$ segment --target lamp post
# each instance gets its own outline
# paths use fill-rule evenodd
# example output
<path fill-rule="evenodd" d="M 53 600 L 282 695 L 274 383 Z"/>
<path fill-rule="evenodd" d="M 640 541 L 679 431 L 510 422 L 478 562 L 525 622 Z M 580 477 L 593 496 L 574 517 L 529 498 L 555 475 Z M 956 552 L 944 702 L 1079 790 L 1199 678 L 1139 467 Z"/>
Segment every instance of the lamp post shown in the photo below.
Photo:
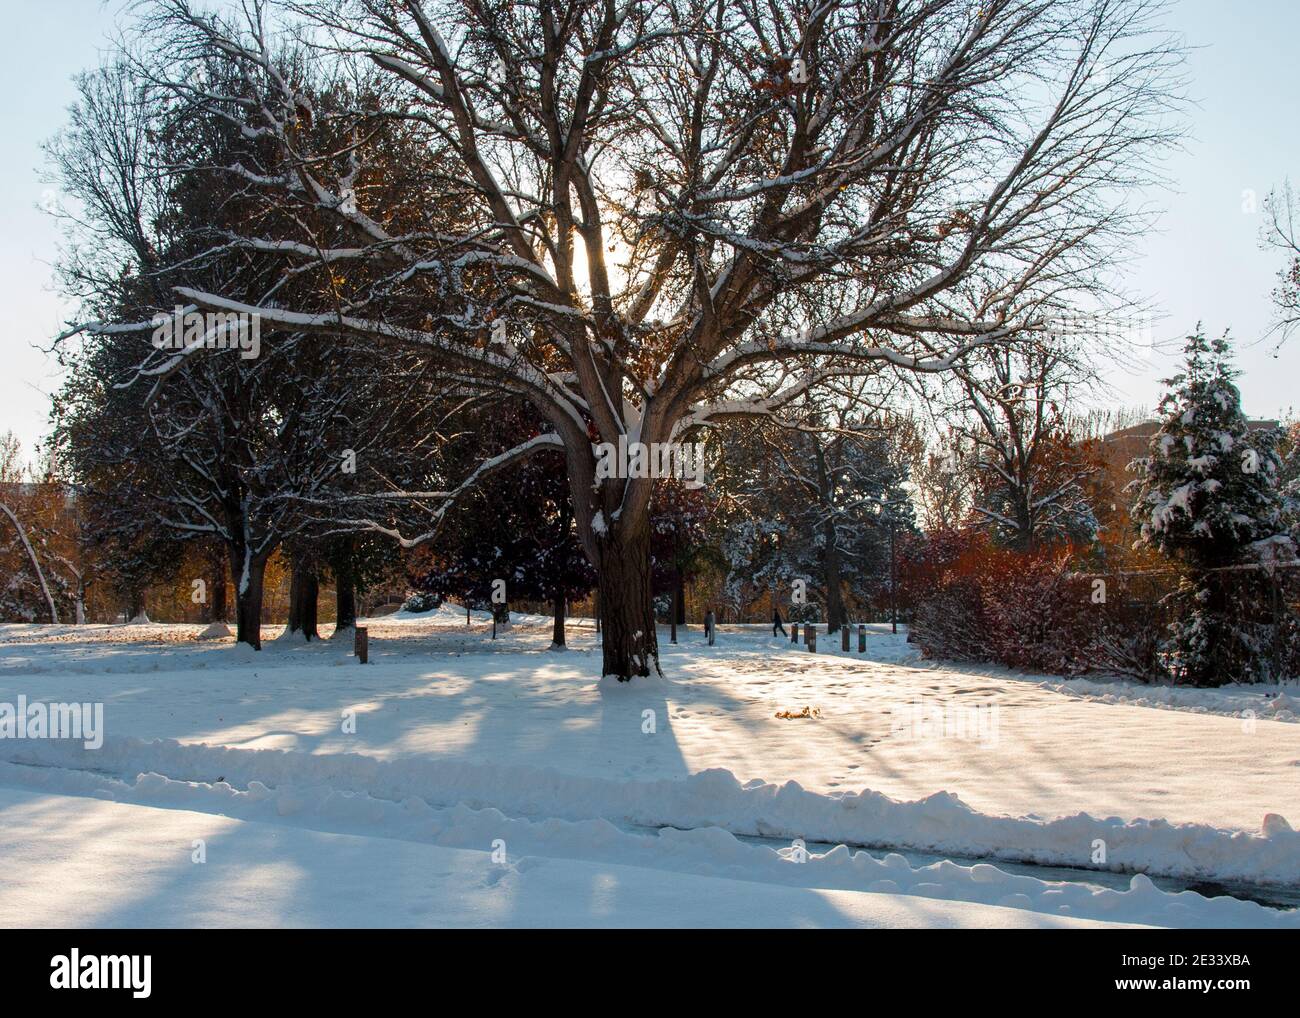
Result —
<path fill-rule="evenodd" d="M 892 633 L 897 634 L 896 576 L 895 535 L 895 521 L 891 511 L 890 528 L 890 593 L 891 627 Z"/>
<path fill-rule="evenodd" d="M 670 643 L 675 645 L 677 641 L 677 620 L 680 607 L 681 582 L 680 545 L 680 516 L 674 516 L 673 563 L 673 588 L 670 603 Z"/>

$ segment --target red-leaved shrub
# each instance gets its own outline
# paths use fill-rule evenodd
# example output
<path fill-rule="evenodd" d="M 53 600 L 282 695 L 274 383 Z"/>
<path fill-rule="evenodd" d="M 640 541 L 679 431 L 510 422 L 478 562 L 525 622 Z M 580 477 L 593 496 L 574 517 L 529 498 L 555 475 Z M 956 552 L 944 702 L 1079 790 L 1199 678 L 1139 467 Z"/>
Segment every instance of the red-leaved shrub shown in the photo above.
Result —
<path fill-rule="evenodd" d="M 1150 680 L 1162 674 L 1158 642 L 1164 627 L 1151 600 L 1124 584 L 1121 589 L 1108 589 L 1095 583 L 1099 578 L 1074 570 L 1075 551 L 1068 547 L 1021 551 L 998 546 L 982 533 L 966 531 L 926 537 L 905 549 L 900 579 L 912 612 L 911 638 L 927 657 L 996 663 L 1032 671 L 1069 675 L 1108 670 Z"/>

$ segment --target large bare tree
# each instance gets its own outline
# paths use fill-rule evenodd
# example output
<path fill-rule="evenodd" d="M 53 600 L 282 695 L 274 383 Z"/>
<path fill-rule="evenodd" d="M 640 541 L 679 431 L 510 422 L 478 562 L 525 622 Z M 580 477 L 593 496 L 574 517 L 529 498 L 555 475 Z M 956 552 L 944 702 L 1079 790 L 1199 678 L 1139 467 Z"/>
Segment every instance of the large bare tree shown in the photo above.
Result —
<path fill-rule="evenodd" d="M 1041 342 L 1019 343 L 978 351 L 951 372 L 956 396 L 947 419 L 961 449 L 971 451 L 975 476 L 972 509 L 975 518 L 1013 547 L 1028 549 L 1045 542 L 1093 539 L 1098 525 L 1091 500 L 1090 479 L 1100 468 L 1095 449 L 1077 434 L 1079 422 L 1069 420 L 1066 408 L 1072 385 L 1076 392 L 1095 380 L 1081 357 L 1083 349 L 1056 336 Z M 962 467 L 952 462 L 949 468 L 959 473 Z"/>
<path fill-rule="evenodd" d="M 253 227 L 228 243 L 284 257 L 287 272 L 319 279 L 335 310 L 311 313 L 272 300 L 255 307 L 265 321 L 296 332 L 346 333 L 427 351 L 465 384 L 514 393 L 534 403 L 551 428 L 485 463 L 451 491 L 411 493 L 448 502 L 484 475 L 543 449 L 563 449 L 581 543 L 598 570 L 606 674 L 628 679 L 658 666 L 648 555 L 651 477 L 599 477 L 593 443 L 676 443 L 729 417 L 775 416 L 829 379 L 879 370 L 942 371 L 973 349 L 1000 343 L 1105 290 L 1112 246 L 1144 221 L 1125 195 L 1150 179 L 1153 156 L 1174 140 L 1180 53 L 1161 29 L 1159 0 L 297 0 L 275 10 L 248 0 L 233 20 L 200 13 L 186 0 L 156 0 L 146 23 L 156 46 L 151 73 L 196 109 L 221 115 L 236 100 L 251 114 L 263 159 L 218 167 L 303 229 L 265 236 Z M 436 154 L 437 173 L 412 172 L 401 211 L 373 201 L 372 130 L 382 120 L 399 123 Z M 287 31 L 317 55 L 313 73 L 368 80 L 372 101 L 352 109 L 314 110 L 296 70 L 275 57 Z M 202 68 L 215 60 L 238 63 L 259 97 L 211 95 Z M 213 310 L 254 310 L 220 292 L 186 291 L 186 299 Z M 313 145 L 323 115 L 338 122 L 336 147 Z M 426 202 L 431 212 L 417 230 L 406 213 Z"/>

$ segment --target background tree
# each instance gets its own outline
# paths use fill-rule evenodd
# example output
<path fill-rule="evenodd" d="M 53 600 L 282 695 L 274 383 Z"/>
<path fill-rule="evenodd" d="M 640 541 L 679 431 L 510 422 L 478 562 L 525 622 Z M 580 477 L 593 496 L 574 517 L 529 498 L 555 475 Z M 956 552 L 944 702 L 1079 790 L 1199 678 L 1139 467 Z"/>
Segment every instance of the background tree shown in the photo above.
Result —
<path fill-rule="evenodd" d="M 1262 237 L 1265 248 L 1277 251 L 1282 255 L 1284 262 L 1277 275 L 1277 282 L 1272 294 L 1276 312 L 1274 327 L 1284 343 L 1300 326 L 1300 221 L 1300 204 L 1288 180 L 1281 189 L 1270 193 L 1265 202 L 1266 222 Z"/>
<path fill-rule="evenodd" d="M 158 547 L 158 541 L 215 540 L 225 549 L 234 581 L 238 640 L 259 648 L 264 572 L 271 555 L 290 538 L 296 561 L 291 631 L 312 632 L 322 558 L 314 546 L 328 534 L 347 530 L 357 483 L 380 495 L 428 473 L 426 460 L 437 452 L 433 422 L 446 408 L 436 394 L 456 381 L 434 383 L 432 367 L 417 357 L 383 354 L 358 337 L 265 329 L 257 349 L 156 348 L 152 315 L 171 316 L 182 283 L 241 293 L 250 304 L 279 299 L 334 305 L 333 295 L 288 272 L 273 253 L 227 243 L 235 230 L 265 209 L 249 200 L 247 180 L 212 171 L 210 164 L 248 163 L 271 146 L 247 122 L 249 94 L 239 66 L 217 62 L 195 68 L 192 85 L 228 97 L 226 104 L 195 111 L 180 95 L 153 87 L 137 67 L 116 63 L 81 79 L 70 126 L 48 146 L 56 175 L 77 211 L 68 217 L 73 244 L 61 268 L 64 291 L 80 299 L 91 324 L 64 338 L 63 355 L 70 376 L 56 403 L 56 441 L 78 482 L 96 506 L 96 540 L 126 552 Z M 394 167 L 407 157 L 398 130 L 377 139 L 391 161 L 355 184 L 382 190 Z M 322 139 L 336 124 L 326 114 L 339 97 L 327 91 L 314 93 Z M 230 340 L 232 326 L 215 325 L 212 338 Z M 121 561 L 115 574 L 125 580 L 130 572 Z"/>
<path fill-rule="evenodd" d="M 889 573 L 889 540 L 914 527 L 914 511 L 904 484 L 908 476 L 899 450 L 891 446 L 890 419 L 844 408 L 869 403 L 860 390 L 842 404 L 810 407 L 804 425 L 796 430 L 754 427 L 734 436 L 726 477 L 728 497 L 750 511 L 726 545 L 733 586 L 743 578 L 752 588 L 766 580 L 774 592 L 799 578 L 820 593 L 830 633 L 834 633 L 847 621 L 846 588 L 868 596 Z"/>
<path fill-rule="evenodd" d="M 689 487 L 679 478 L 663 478 L 656 486 L 651 505 L 652 538 L 650 546 L 653 592 L 659 600 L 667 599 L 666 613 L 671 627 L 684 626 L 687 621 L 686 602 L 686 584 L 708 565 L 717 563 L 716 547 L 711 536 L 716 497 L 706 488 Z"/>
<path fill-rule="evenodd" d="M 1096 535 L 1097 522 L 1090 496 L 1090 480 L 1101 468 L 1093 443 L 1072 433 L 1066 409 L 1070 388 L 1081 389 L 1089 374 L 1076 355 L 1054 344 L 1035 343 L 975 352 L 954 371 L 961 394 L 953 428 L 974 455 L 975 482 L 971 506 L 977 520 L 1012 548 L 1031 549 L 1043 542 L 1090 542 Z"/>
<path fill-rule="evenodd" d="M 36 485 L 28 479 L 28 466 L 23 457 L 21 444 L 12 432 L 6 432 L 0 439 L 0 565 L 4 583 L 0 590 L 0 618 L 32 621 L 42 609 L 51 623 L 59 622 L 59 611 L 47 569 L 36 547 L 44 543 L 38 529 L 40 525 L 39 497 Z"/>
<path fill-rule="evenodd" d="M 558 451 L 520 461 L 484 480 L 444 506 L 452 507 L 440 515 L 440 527 L 426 536 L 432 541 L 424 569 L 417 569 L 413 582 L 418 590 L 461 598 L 466 605 L 486 607 L 508 621 L 508 604 L 523 601 L 549 602 L 553 619 L 552 646 L 566 647 L 565 623 L 567 604 L 587 595 L 594 585 L 594 573 L 578 542 L 567 481 Z M 498 401 L 479 406 L 459 419 L 462 427 L 459 438 L 444 452 L 454 473 L 457 465 L 491 458 L 493 450 L 508 449 L 522 431 L 541 433 L 542 422 L 527 407 Z M 505 604 L 493 601 L 495 581 L 502 581 Z"/>
<path fill-rule="evenodd" d="M 913 485 L 913 497 L 921 527 L 926 533 L 952 532 L 965 525 L 971 512 L 977 477 L 976 460 L 958 430 L 947 424 L 930 429 L 914 421 L 912 425 L 913 437 L 908 442 L 908 466 Z"/>

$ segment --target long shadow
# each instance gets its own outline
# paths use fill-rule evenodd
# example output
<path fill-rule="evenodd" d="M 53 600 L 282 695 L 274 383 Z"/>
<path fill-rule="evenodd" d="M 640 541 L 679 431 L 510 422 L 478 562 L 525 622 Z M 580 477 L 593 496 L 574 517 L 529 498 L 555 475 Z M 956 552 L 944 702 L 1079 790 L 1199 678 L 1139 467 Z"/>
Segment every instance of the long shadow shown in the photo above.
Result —
<path fill-rule="evenodd" d="M 587 626 L 572 627 L 569 652 L 549 652 L 549 626 L 516 626 L 492 640 L 489 627 L 478 623 L 469 627 L 408 634 L 393 626 L 375 641 L 371 664 L 362 668 L 350 655 L 350 647 L 323 641 L 294 646 L 279 642 L 256 654 L 226 646 L 196 648 L 194 644 L 155 644 L 137 654 L 148 655 L 149 670 L 89 671 L 53 648 L 38 673 L 0 672 L 0 700 L 12 700 L 21 691 L 31 700 L 104 702 L 107 735 L 173 739 L 246 748 L 274 748 L 309 753 L 358 753 L 389 757 L 422 756 L 494 764 L 513 763 L 580 773 L 612 777 L 684 777 L 689 771 L 674 733 L 665 691 L 606 696 L 598 689 L 599 656 Z M 642 710 L 654 711 L 653 733 L 642 733 Z M 348 713 L 355 717 L 355 733 L 344 730 Z M 45 648 L 26 648 L 45 658 Z"/>

